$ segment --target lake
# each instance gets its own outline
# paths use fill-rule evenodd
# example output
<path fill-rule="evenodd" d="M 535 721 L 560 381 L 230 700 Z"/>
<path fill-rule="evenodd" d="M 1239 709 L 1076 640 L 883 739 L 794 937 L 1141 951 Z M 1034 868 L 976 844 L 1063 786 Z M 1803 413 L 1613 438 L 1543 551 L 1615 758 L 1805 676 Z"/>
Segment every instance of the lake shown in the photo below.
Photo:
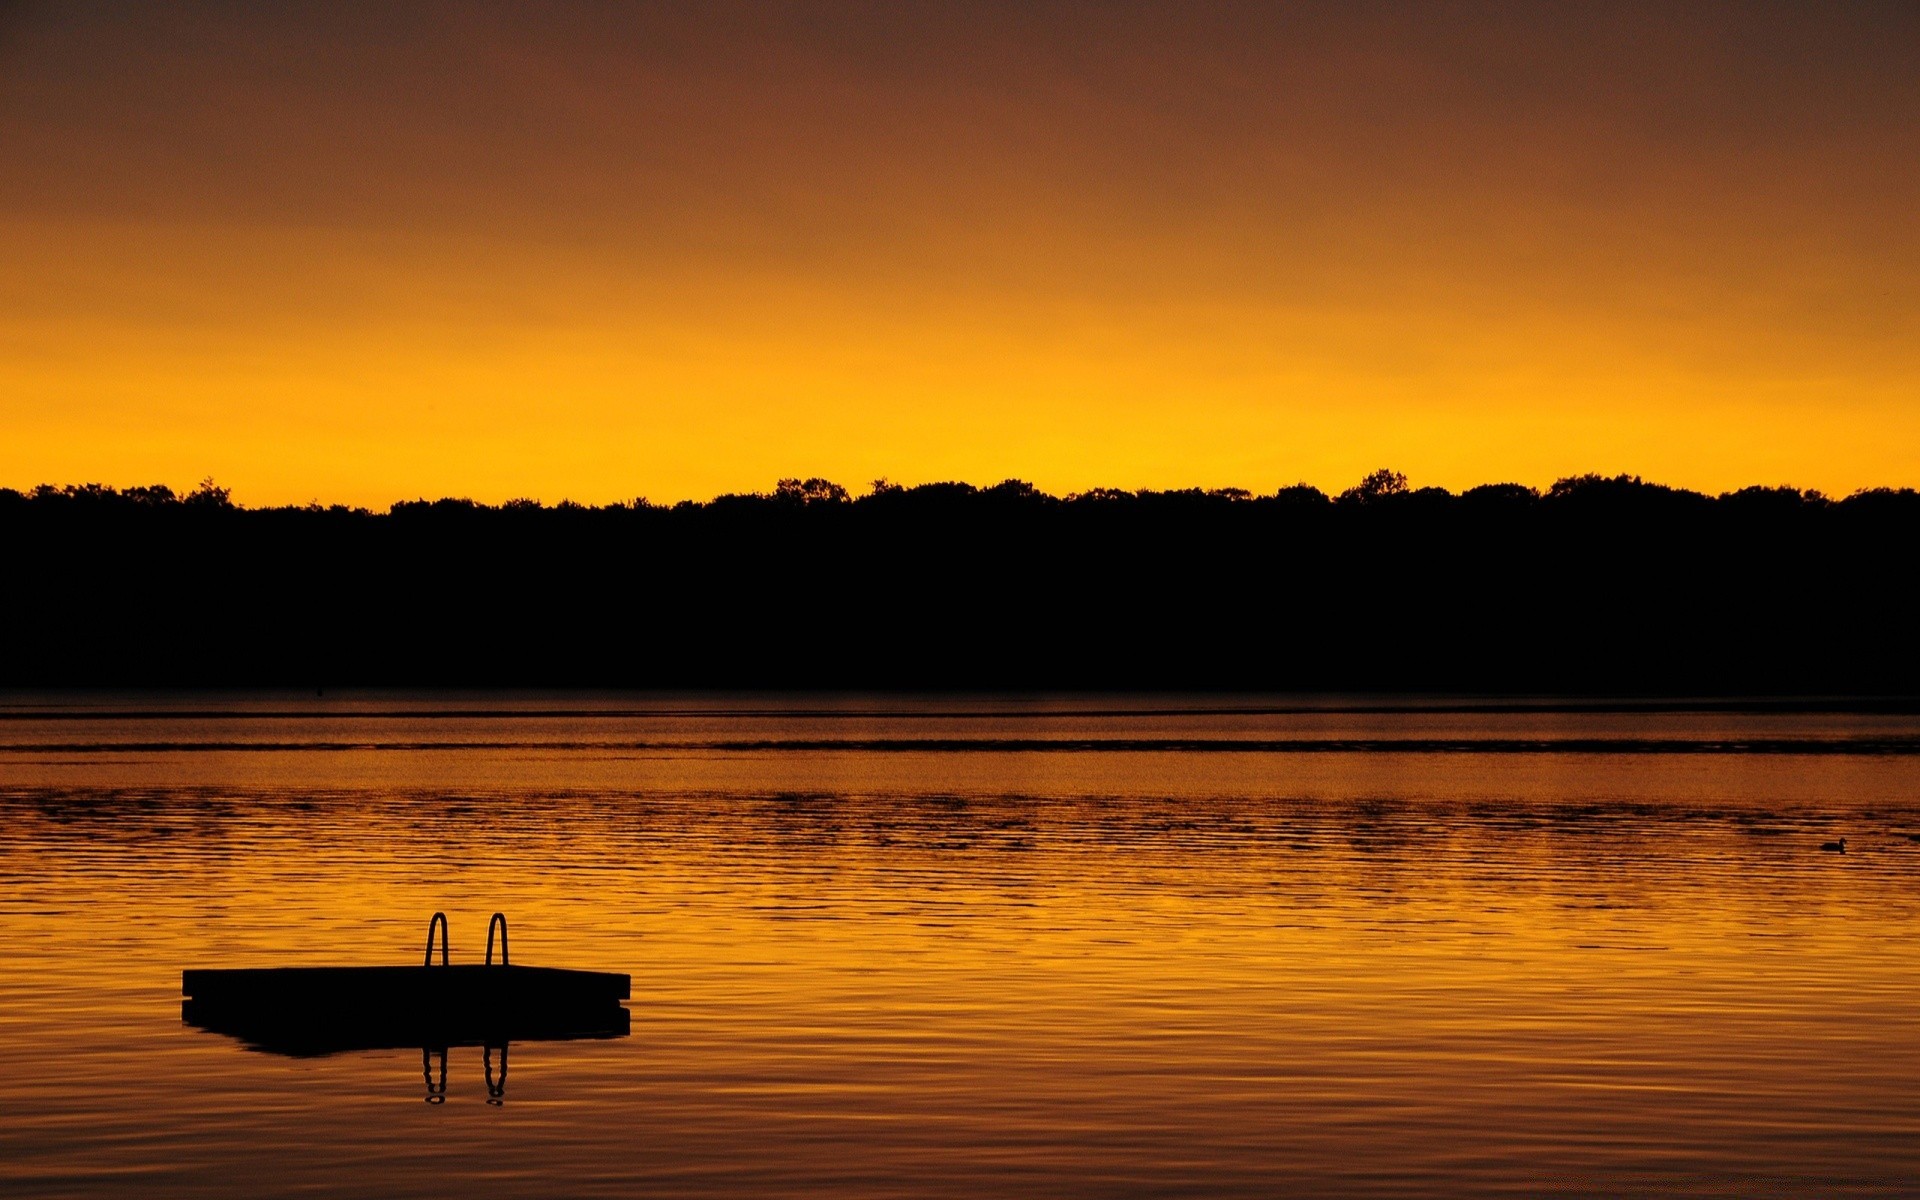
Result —
<path fill-rule="evenodd" d="M 1235 696 L 994 698 L 260 693 L 0 696 L 0 1192 L 38 1196 L 894 1196 L 1911 1195 L 1920 1190 L 1920 716 L 1897 705 L 1619 705 Z M 182 1023 L 183 967 L 417 962 L 432 912 L 449 914 L 454 961 L 478 962 L 491 912 L 508 914 L 515 962 L 631 972 L 632 1033 L 623 1038 L 285 1057 Z"/>

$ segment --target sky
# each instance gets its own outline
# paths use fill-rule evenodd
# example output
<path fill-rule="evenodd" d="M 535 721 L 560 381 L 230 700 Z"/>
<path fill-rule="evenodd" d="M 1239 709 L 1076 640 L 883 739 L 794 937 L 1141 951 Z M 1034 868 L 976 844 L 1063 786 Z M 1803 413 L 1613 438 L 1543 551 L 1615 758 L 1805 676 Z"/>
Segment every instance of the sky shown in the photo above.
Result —
<path fill-rule="evenodd" d="M 1316 485 L 1333 491 L 1384 465 L 1445 488 L 1619 471 L 1709 491 L 1781 482 L 1833 492 L 1920 484 L 1920 11 L 1915 3 L 1064 3 L 994 0 L 857 3 L 43 3 L 0 0 L 0 485 L 221 481 L 242 503 L 385 503 L 418 496 L 659 501 L 769 488 L 777 477 L 820 475 L 842 482 L 1027 479 L 1046 489 Z"/>

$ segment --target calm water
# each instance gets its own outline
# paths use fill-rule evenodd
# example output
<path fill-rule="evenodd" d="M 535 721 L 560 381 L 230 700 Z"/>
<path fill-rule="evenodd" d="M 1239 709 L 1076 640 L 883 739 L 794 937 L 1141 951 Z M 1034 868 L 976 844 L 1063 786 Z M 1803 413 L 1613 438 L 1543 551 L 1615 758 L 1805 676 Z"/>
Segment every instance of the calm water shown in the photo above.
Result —
<path fill-rule="evenodd" d="M 925 700 L 331 696 L 10 698 L 0 710 L 0 1187 L 24 1195 L 1034 1195 L 1914 1195 L 1920 1182 L 1920 717 L 1829 712 L 1342 711 L 1336 702 L 1210 699 Z M 182 967 L 416 961 L 433 910 L 450 913 L 456 960 L 478 961 L 489 912 L 510 914 L 515 962 L 631 971 L 633 1036 L 617 1041 L 514 1044 L 501 1104 L 490 1104 L 481 1049 L 450 1051 L 446 1102 L 429 1105 L 419 1050 L 284 1059 L 180 1023 Z"/>

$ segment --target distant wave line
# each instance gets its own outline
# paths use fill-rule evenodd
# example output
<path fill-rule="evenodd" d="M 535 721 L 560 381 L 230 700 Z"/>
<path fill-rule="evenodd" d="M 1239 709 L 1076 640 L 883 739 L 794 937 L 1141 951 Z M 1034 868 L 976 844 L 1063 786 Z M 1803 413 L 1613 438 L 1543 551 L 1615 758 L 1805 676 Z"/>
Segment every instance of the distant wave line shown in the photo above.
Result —
<path fill-rule="evenodd" d="M 45 742 L 0 744 L 0 752 L 15 754 L 223 753 L 492 751 L 704 753 L 967 753 L 1416 754 L 1538 754 L 1920 756 L 1920 736 L 1851 738 L 1577 738 L 1543 739 L 1491 738 L 1403 738 L 1253 739 L 1225 738 L 926 738 L 818 739 L 478 741 L 186 741 Z"/>
<path fill-rule="evenodd" d="M 888 708 L 701 708 L 545 708 L 225 709 L 221 708 L 131 709 L 46 708 L 0 703 L 0 722 L 217 720 L 232 721 L 297 720 L 569 720 L 592 719 L 647 720 L 703 719 L 724 720 L 792 719 L 799 720 L 1031 720 L 1149 718 L 1197 718 L 1249 716 L 1660 714 L 1901 715 L 1920 713 L 1920 697 L 1814 697 L 1810 698 L 1594 700 L 1564 699 L 1329 704 L 1325 705 L 1232 705 L 1192 707 L 958 708 L 907 710 Z"/>

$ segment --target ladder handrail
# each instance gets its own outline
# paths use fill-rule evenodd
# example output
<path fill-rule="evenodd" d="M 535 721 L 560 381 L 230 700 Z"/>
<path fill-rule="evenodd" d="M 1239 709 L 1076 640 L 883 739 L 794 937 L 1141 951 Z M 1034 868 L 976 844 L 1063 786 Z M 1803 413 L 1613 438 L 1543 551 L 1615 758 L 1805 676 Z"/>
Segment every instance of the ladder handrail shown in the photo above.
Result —
<path fill-rule="evenodd" d="M 441 937 L 442 967 L 449 965 L 450 929 L 446 915 L 442 912 L 435 912 L 430 920 L 425 957 L 424 966 L 431 967 L 434 942 L 434 934 L 437 927 L 440 931 Z"/>
<path fill-rule="evenodd" d="M 505 966 L 509 964 L 507 929 L 506 919 L 503 913 L 496 912 L 489 921 L 485 965 L 492 966 L 492 960 L 495 925 L 499 930 L 501 957 L 501 965 Z"/>

